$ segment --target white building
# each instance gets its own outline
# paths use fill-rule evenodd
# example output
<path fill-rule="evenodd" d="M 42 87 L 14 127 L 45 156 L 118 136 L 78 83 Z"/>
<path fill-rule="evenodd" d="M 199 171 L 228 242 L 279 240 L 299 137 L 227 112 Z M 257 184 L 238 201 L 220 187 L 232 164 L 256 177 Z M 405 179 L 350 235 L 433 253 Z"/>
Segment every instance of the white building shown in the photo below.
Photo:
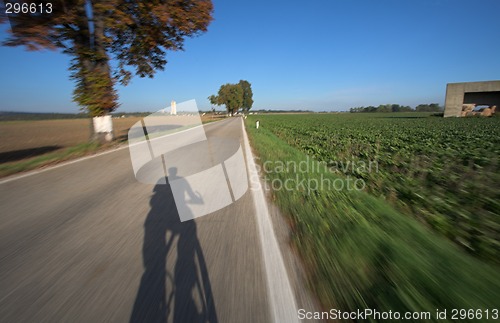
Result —
<path fill-rule="evenodd" d="M 171 102 L 171 115 L 175 115 L 177 114 L 176 107 L 176 103 L 173 99 Z"/>

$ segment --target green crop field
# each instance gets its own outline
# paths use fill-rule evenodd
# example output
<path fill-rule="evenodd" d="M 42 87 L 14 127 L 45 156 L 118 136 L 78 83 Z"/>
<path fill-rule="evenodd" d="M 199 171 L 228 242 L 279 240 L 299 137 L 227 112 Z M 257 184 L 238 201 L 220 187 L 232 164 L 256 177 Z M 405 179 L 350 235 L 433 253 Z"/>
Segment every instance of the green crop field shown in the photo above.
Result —
<path fill-rule="evenodd" d="M 498 134 L 500 127 L 500 118 L 457 118 L 447 119 L 413 114 L 392 114 L 387 116 L 351 114 L 295 116 L 291 115 L 269 116 L 261 118 L 264 126 L 285 142 L 324 163 L 333 171 L 363 179 L 369 192 L 384 198 L 403 212 L 423 221 L 436 230 L 475 255 L 493 261 L 500 261 L 500 138 Z"/>
<path fill-rule="evenodd" d="M 366 308 L 398 311 L 434 311 L 438 309 L 469 308 L 482 309 L 497 308 L 500 297 L 500 193 L 500 139 L 498 133 L 500 118 L 481 118 L 447 119 L 414 113 L 400 114 L 342 114 L 264 115 L 250 116 L 246 121 L 252 145 L 258 156 L 262 174 L 271 188 L 274 200 L 291 222 L 292 242 L 302 257 L 309 274 L 309 282 L 324 307 L 351 310 Z M 260 129 L 255 128 L 255 120 L 260 120 Z M 309 167 L 295 167 L 303 162 Z"/>

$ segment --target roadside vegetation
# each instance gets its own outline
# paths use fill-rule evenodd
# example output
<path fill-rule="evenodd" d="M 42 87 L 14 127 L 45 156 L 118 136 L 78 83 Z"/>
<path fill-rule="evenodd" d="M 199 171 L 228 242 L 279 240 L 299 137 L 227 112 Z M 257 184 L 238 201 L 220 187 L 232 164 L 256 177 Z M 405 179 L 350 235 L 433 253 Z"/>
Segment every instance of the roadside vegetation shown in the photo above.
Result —
<path fill-rule="evenodd" d="M 363 114 L 327 115 L 267 115 L 249 116 L 246 122 L 252 145 L 260 160 L 261 170 L 268 184 L 306 181 L 291 190 L 273 187 L 272 198 L 288 218 L 292 229 L 292 244 L 301 256 L 309 274 L 309 283 L 325 309 L 335 308 L 344 311 L 354 311 L 367 308 L 383 311 L 413 312 L 429 311 L 435 317 L 436 309 L 448 309 L 448 321 L 454 309 L 496 309 L 500 298 L 500 268 L 494 259 L 498 230 L 498 209 L 490 209 L 496 204 L 481 204 L 483 194 L 485 202 L 497 197 L 489 185 L 499 183 L 493 173 L 498 171 L 498 142 L 491 138 L 499 120 L 477 119 L 463 120 L 435 118 L 412 113 L 413 118 L 402 118 L 400 112 L 396 118 L 375 117 Z M 333 161 L 356 160 L 373 158 L 379 161 L 378 172 L 332 172 Z M 274 167 L 277 161 L 315 164 L 329 167 L 309 167 L 307 173 L 288 167 L 282 168 Z M 481 251 L 471 250 L 469 242 L 466 249 L 452 234 L 467 240 L 472 231 L 480 241 Z M 488 217 L 477 230 L 478 223 L 465 218 L 456 222 L 464 212 L 482 212 L 481 217 Z M 348 189 L 348 176 L 367 182 L 364 190 Z M 315 190 L 310 183 L 333 183 L 343 181 L 343 189 L 320 188 Z M 473 193 L 461 202 L 453 193 L 465 187 Z M 464 187 L 453 176 L 459 175 L 466 171 Z M 481 188 L 481 193 L 474 193 L 470 186 Z M 260 122 L 260 129 L 254 128 L 257 118 Z M 441 221 L 428 220 L 434 216 Z M 450 214 L 460 214 L 451 219 Z M 447 182 L 448 177 L 456 182 Z"/>
<path fill-rule="evenodd" d="M 61 162 L 91 154 L 104 149 L 105 147 L 96 142 L 90 142 L 88 143 L 84 143 L 64 149 L 55 151 L 31 158 L 29 158 L 19 161 L 15 161 L 3 163 L 0 164 L 0 177 L 3 177 L 17 173 L 27 171 Z"/>
<path fill-rule="evenodd" d="M 493 262 L 500 263 L 500 139 L 496 134 L 500 126 L 500 118 L 439 118 L 420 113 L 395 113 L 382 116 L 370 114 L 353 114 L 296 116 L 290 115 L 261 117 L 263 126 L 285 142 L 323 163 L 334 172 L 363 180 L 369 193 L 384 199 L 400 211 L 419 220 L 475 256 Z M 373 169 L 367 170 L 361 166 L 371 163 Z"/>

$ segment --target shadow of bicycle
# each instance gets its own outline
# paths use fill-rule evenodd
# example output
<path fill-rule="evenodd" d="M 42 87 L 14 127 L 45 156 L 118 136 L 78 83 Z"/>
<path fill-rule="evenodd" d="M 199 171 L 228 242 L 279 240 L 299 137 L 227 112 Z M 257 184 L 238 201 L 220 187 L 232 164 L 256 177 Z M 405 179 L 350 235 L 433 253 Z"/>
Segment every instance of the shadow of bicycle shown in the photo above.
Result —
<path fill-rule="evenodd" d="M 183 222 L 180 221 L 172 191 L 168 180 L 178 179 L 175 173 L 171 170 L 167 179 L 167 185 L 157 184 L 154 188 L 150 203 L 151 209 L 147 216 L 144 226 L 144 234 L 143 253 L 144 271 L 129 322 L 218 322 L 210 283 L 203 253 L 197 235 L 196 222 L 192 220 Z M 171 262 L 167 263 L 167 259 L 173 259 L 174 265 L 173 273 L 166 268 L 171 268 Z M 190 189 L 187 184 L 186 188 L 188 197 Z M 191 199 L 186 199 L 185 203 L 192 203 Z"/>

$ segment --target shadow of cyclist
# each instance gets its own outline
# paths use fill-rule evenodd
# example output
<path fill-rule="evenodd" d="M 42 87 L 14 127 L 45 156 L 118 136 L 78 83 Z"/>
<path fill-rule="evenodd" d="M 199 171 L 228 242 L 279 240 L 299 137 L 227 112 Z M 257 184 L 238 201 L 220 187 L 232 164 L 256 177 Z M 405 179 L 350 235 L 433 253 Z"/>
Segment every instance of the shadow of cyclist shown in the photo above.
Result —
<path fill-rule="evenodd" d="M 153 190 L 153 195 L 150 202 L 151 208 L 144 225 L 144 236 L 143 253 L 144 271 L 131 316 L 130 322 L 218 322 L 204 256 L 197 235 L 196 223 L 192 220 L 180 222 L 169 181 L 176 180 L 176 185 L 182 185 L 190 199 L 179 203 L 200 203 L 199 197 L 192 191 L 187 182 L 178 177 L 176 168 L 170 168 L 167 180 L 167 185 L 157 184 Z M 173 274 L 166 269 L 173 267 L 166 260 L 171 259 L 175 262 Z"/>

